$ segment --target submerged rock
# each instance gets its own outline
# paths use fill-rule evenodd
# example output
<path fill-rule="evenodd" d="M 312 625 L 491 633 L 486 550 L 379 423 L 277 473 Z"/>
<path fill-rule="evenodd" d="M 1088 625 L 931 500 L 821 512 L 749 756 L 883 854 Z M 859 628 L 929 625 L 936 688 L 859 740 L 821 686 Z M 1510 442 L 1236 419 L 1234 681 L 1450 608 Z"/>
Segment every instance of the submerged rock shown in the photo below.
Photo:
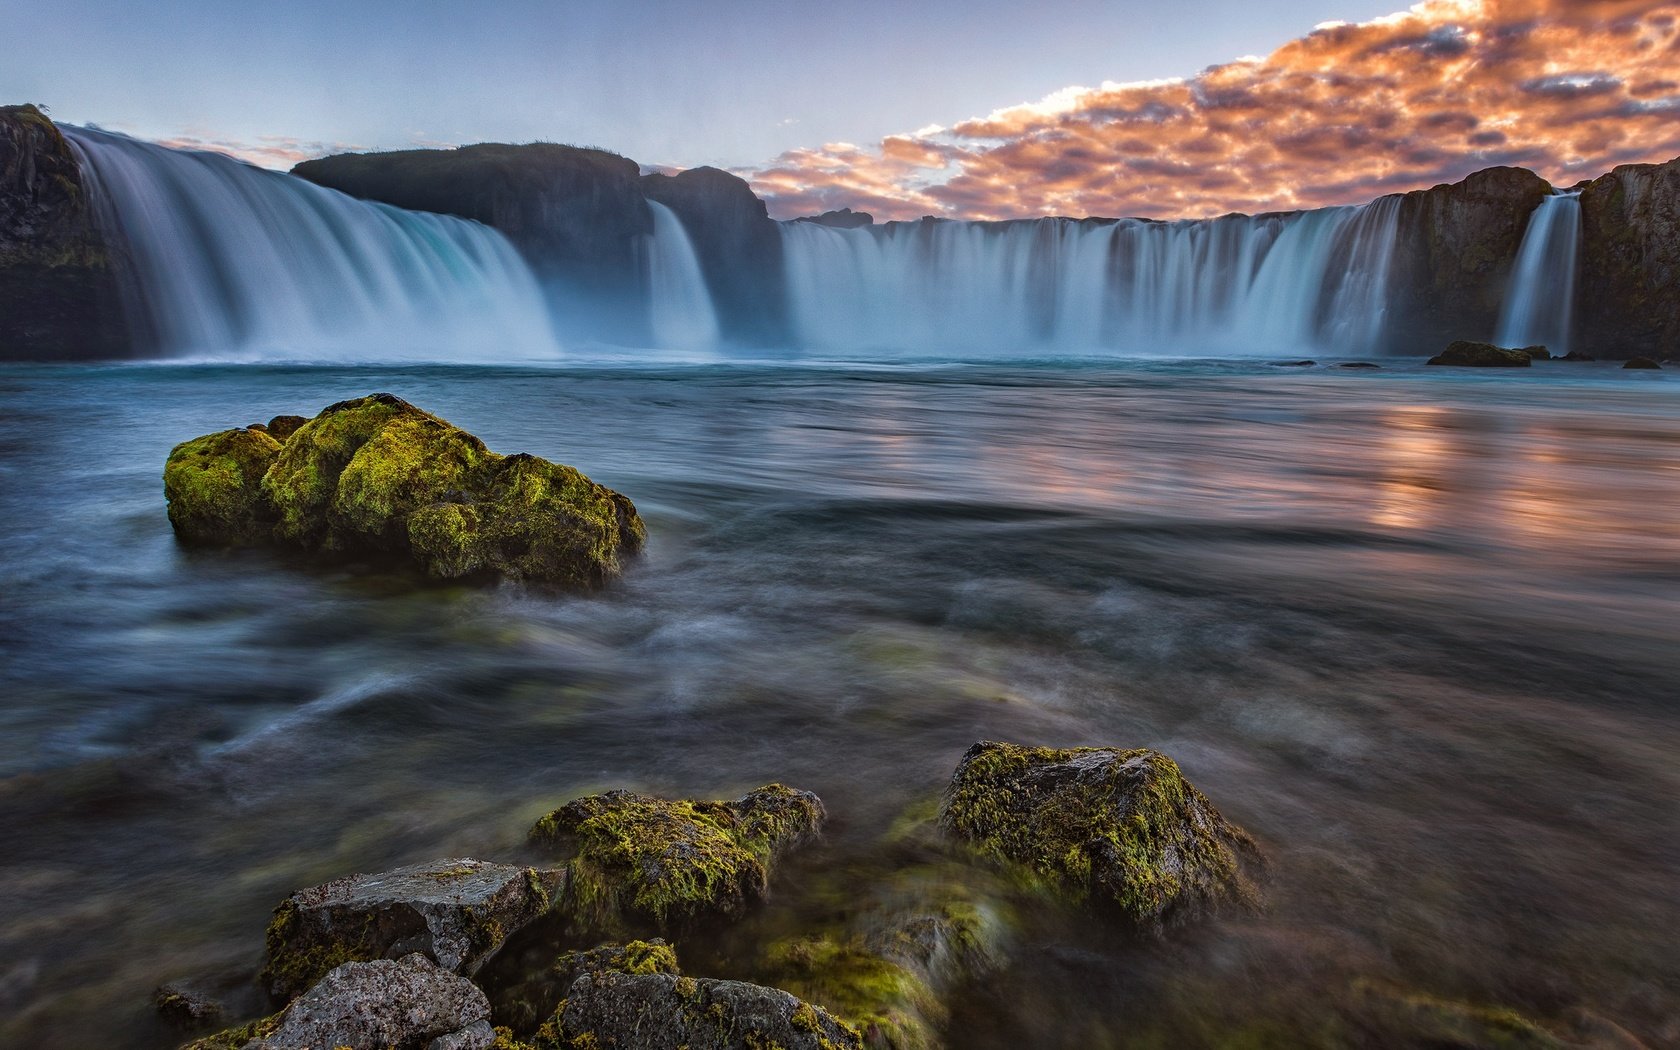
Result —
<path fill-rule="evenodd" d="M 1656 361 L 1650 358 L 1644 357 L 1635 357 L 1628 360 L 1622 367 L 1626 369 L 1647 370 L 1660 369 L 1661 365 Z"/>
<path fill-rule="evenodd" d="M 244 546 L 269 542 L 275 513 L 262 492 L 262 478 L 278 457 L 282 446 L 270 434 L 248 429 L 233 429 L 200 437 L 176 446 L 168 457 L 163 474 L 168 517 L 179 539 L 191 543 Z"/>
<path fill-rule="evenodd" d="M 570 922 L 577 928 L 612 935 L 640 929 L 669 930 L 706 916 L 733 916 L 766 893 L 770 865 L 778 855 L 815 838 L 827 816 L 816 795 L 773 783 L 732 802 L 667 800 L 622 790 L 576 799 L 540 820 L 529 833 L 533 844 L 562 846 L 573 854 L 561 903 Z"/>
<path fill-rule="evenodd" d="M 466 979 L 440 968 L 420 954 L 399 959 L 349 963 L 336 967 L 278 1015 L 189 1044 L 186 1050 L 481 1050 L 488 1050 L 497 1038 L 489 1023 L 489 1004 L 482 991 Z"/>
<path fill-rule="evenodd" d="M 507 938 L 546 912 L 564 884 L 564 873 L 465 859 L 450 859 L 373 874 L 353 875 L 294 893 L 278 907 L 267 931 L 267 956 L 260 979 L 271 994 L 283 1000 L 298 994 L 341 963 L 423 953 L 446 970 L 471 975 L 504 944 Z"/>
<path fill-rule="evenodd" d="M 172 1024 L 184 1029 L 203 1028 L 220 1022 L 226 1012 L 225 1003 L 210 990 L 191 980 L 178 980 L 165 983 L 153 992 L 153 1003 L 160 1015 Z"/>
<path fill-rule="evenodd" d="M 1533 359 L 1526 351 L 1502 348 L 1488 343 L 1459 340 L 1451 343 L 1438 355 L 1428 360 L 1427 365 L 1463 366 L 1468 367 L 1529 367 Z"/>
<path fill-rule="evenodd" d="M 969 748 L 953 777 L 939 823 L 986 856 L 1020 866 L 1051 887 L 1149 930 L 1197 916 L 1227 904 L 1255 905 L 1259 896 L 1245 869 L 1260 861 L 1259 849 L 1247 832 L 1225 820 L 1167 756 L 1145 749 L 1084 748 L 1052 749 L 982 741 Z"/>
<path fill-rule="evenodd" d="M 1590 354 L 1573 350 L 1563 356 L 1560 360 L 1574 362 L 1592 362 L 1598 360 L 1597 356 Z"/>
<path fill-rule="evenodd" d="M 622 558 L 640 549 L 646 533 L 631 501 L 569 467 L 525 454 L 505 456 L 489 451 L 479 439 L 391 394 L 377 394 L 332 405 L 310 421 L 276 416 L 262 433 L 248 429 L 211 434 L 175 447 L 164 470 L 170 520 L 183 541 L 232 545 L 279 542 L 318 552 L 382 555 L 407 559 L 439 578 L 495 577 L 592 586 L 620 573 Z"/>
<path fill-rule="evenodd" d="M 580 977 L 572 986 L 557 1020 L 558 1045 L 605 1050 L 846 1050 L 865 1046 L 859 1033 L 822 1010 L 780 990 L 736 981 L 685 978 L 666 974 L 630 974 L 607 972 Z"/>

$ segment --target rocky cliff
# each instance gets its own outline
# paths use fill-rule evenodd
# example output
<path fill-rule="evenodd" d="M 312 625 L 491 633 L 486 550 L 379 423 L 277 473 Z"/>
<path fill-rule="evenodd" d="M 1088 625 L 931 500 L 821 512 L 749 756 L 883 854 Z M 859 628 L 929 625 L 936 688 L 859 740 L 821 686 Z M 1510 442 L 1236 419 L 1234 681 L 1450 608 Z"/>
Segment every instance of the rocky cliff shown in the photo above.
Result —
<path fill-rule="evenodd" d="M 122 356 L 130 347 L 118 300 L 113 255 L 98 231 L 89 194 L 69 143 L 37 106 L 0 106 L 0 359 L 83 359 Z"/>
<path fill-rule="evenodd" d="M 1600 357 L 1625 358 L 1643 356 L 1658 359 L 1680 354 L 1680 160 L 1665 163 L 1622 166 L 1586 185 L 1581 194 L 1581 241 L 1577 287 L 1576 338 L 1580 350 Z"/>
<path fill-rule="evenodd" d="M 1474 173 L 1460 182 L 1407 193 L 1400 198 L 1399 234 L 1389 278 L 1394 292 L 1389 351 L 1402 354 L 1432 353 L 1455 339 L 1492 339 L 1513 268 L 1531 213 L 1553 189 L 1547 181 L 1524 168 L 1498 167 Z"/>

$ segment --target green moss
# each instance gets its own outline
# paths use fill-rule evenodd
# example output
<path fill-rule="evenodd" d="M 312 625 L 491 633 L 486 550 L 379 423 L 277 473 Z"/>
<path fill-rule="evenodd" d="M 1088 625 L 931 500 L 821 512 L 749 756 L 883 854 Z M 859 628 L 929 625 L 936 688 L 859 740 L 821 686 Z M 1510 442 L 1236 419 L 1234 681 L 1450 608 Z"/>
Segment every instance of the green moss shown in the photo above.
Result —
<path fill-rule="evenodd" d="M 228 545 L 247 545 L 268 541 L 275 515 L 263 493 L 261 481 L 280 453 L 281 445 L 267 434 L 239 428 L 206 435 L 177 445 L 168 456 L 163 475 L 169 520 L 182 541 Z"/>
<path fill-rule="evenodd" d="M 275 534 L 282 539 L 308 547 L 343 548 L 342 539 L 331 530 L 332 516 L 340 477 L 356 453 L 390 420 L 399 415 L 425 414 L 390 394 L 377 394 L 331 405 L 293 434 L 264 479 L 263 487 L 280 515 Z"/>
<path fill-rule="evenodd" d="M 765 955 L 776 986 L 818 1005 L 857 1029 L 869 1045 L 890 1047 L 894 1050 L 928 1050 L 939 1045 L 937 1031 L 947 1018 L 946 1006 L 920 976 L 853 941 L 844 942 L 824 937 L 804 937 L 774 945 Z"/>
<path fill-rule="evenodd" d="M 1242 869 L 1244 859 L 1258 860 L 1258 849 L 1246 833 L 1223 819 L 1169 757 L 1147 750 L 1032 748 L 989 742 L 970 749 L 952 782 L 940 822 L 983 855 L 1017 866 L 1031 881 L 1082 902 L 1092 901 L 1141 926 L 1154 927 L 1169 919 L 1196 913 L 1226 899 L 1251 904 L 1258 900 Z"/>
<path fill-rule="evenodd" d="M 278 515 L 277 538 L 310 549 L 408 555 L 429 575 L 449 579 L 491 575 L 587 587 L 598 585 L 620 572 L 622 556 L 640 550 L 646 532 L 630 501 L 569 467 L 524 454 L 505 457 L 489 451 L 479 439 L 389 394 L 378 394 L 333 405 L 292 433 L 262 484 Z"/>
<path fill-rule="evenodd" d="M 266 957 L 258 980 L 281 1000 L 289 1000 L 309 989 L 330 971 L 345 963 L 370 961 L 383 958 L 385 946 L 380 937 L 375 916 L 371 912 L 357 929 L 334 929 L 334 936 L 324 942 L 309 935 L 299 918 L 297 905 L 290 898 L 277 907 L 265 935 Z"/>
<path fill-rule="evenodd" d="M 180 1050 L 239 1050 L 252 1041 L 265 1038 L 280 1027 L 282 1013 L 276 1014 L 221 1031 L 186 1044 Z"/>
<path fill-rule="evenodd" d="M 529 836 L 534 843 L 564 846 L 573 852 L 563 903 L 569 923 L 583 930 L 611 934 L 638 928 L 671 929 L 706 915 L 733 915 L 766 892 L 769 865 L 776 853 L 814 835 L 824 815 L 816 796 L 771 784 L 733 803 L 662 799 L 620 790 L 579 799 L 540 819 Z"/>

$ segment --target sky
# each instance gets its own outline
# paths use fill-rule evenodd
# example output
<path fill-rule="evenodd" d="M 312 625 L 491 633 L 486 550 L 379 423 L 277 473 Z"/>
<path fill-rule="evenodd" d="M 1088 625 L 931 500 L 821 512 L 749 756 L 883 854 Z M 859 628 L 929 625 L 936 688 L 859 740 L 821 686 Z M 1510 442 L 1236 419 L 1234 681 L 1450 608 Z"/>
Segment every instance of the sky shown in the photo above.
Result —
<path fill-rule="evenodd" d="M 220 149 L 273 168 L 329 152 L 498 141 L 558 141 L 609 148 L 653 166 L 722 165 L 747 177 L 779 218 L 850 205 L 889 219 L 931 214 L 971 218 L 1082 214 L 1184 217 L 1342 203 L 1454 179 L 1491 164 L 1520 163 L 1563 185 L 1620 163 L 1680 155 L 1680 5 L 1640 0 L 1430 0 L 1396 14 L 1396 0 L 1039 0 L 931 0 L 794 5 L 778 2 L 516 2 L 472 5 L 432 0 L 304 0 L 236 5 L 220 0 L 56 0 L 7 14 L 15 39 L 51 43 L 9 50 L 0 68 L 0 101 L 39 101 L 59 120 L 100 126 L 178 145 Z"/>

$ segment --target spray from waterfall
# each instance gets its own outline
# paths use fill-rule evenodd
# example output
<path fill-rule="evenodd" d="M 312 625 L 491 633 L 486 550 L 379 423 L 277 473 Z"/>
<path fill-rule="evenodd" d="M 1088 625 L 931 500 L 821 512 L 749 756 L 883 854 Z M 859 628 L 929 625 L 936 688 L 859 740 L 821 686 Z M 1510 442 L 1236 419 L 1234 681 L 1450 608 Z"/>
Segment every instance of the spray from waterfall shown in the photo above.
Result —
<path fill-rule="evenodd" d="M 1380 351 L 1385 333 L 1390 269 L 1398 229 L 1399 198 L 1390 196 L 1366 205 L 1287 214 L 1177 222 L 1046 219 L 999 223 L 956 222 L 930 219 L 849 230 L 796 221 L 782 226 L 794 340 L 799 346 L 836 351 L 1023 352 L 1223 355 L 1317 350 L 1349 356 Z"/>
<path fill-rule="evenodd" d="M 137 324 L 153 335 L 163 356 L 305 359 L 482 359 L 553 357 L 559 352 L 540 290 L 524 260 L 500 233 L 467 220 L 363 202 L 294 177 L 259 169 L 218 154 L 183 152 L 92 129 L 64 128 L 94 194 L 102 226 L 129 255 L 127 305 Z"/>
<path fill-rule="evenodd" d="M 1514 348 L 1540 344 L 1560 355 L 1568 352 L 1572 321 L 1581 213 L 1579 192 L 1559 193 L 1542 200 L 1529 220 L 1513 271 L 1511 286 L 1506 296 L 1496 339 L 1501 345 Z"/>

